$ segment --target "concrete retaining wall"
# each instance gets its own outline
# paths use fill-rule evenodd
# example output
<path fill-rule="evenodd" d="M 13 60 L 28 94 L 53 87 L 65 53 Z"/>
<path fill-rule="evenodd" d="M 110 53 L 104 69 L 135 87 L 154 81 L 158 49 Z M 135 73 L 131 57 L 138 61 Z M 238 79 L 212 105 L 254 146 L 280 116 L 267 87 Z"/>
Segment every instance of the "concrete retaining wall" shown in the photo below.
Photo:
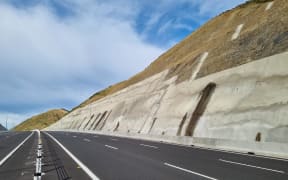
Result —
<path fill-rule="evenodd" d="M 156 137 L 161 136 L 172 137 L 181 143 L 183 138 L 187 141 L 187 137 L 182 137 L 193 127 L 194 144 L 201 139 L 211 139 L 212 146 L 220 147 L 241 149 L 243 145 L 247 144 L 244 149 L 249 149 L 253 150 L 259 148 L 266 152 L 277 153 L 282 153 L 278 148 L 274 149 L 275 144 L 283 149 L 287 150 L 285 143 L 287 143 L 288 121 L 288 53 L 286 52 L 223 71 L 209 75 L 199 79 L 191 79 L 178 84 L 175 84 L 176 76 L 166 80 L 167 72 L 169 71 L 164 71 L 149 78 L 143 81 L 97 101 L 85 107 L 75 110 L 47 129 L 51 130 L 70 129 L 89 131 L 97 130 L 107 134 L 113 132 L 117 134 L 126 133 L 138 134 L 142 136 Z M 210 83 L 216 83 L 216 88 L 211 94 L 210 99 L 206 102 L 203 99 L 203 90 Z M 199 101 L 206 103 L 205 108 L 198 118 L 194 117 L 200 114 L 194 110 L 199 110 Z M 188 125 L 193 118 L 192 127 Z M 263 143 L 255 143 L 256 139 Z"/>
<path fill-rule="evenodd" d="M 113 136 L 117 137 L 121 137 L 133 139 L 138 139 L 165 143 L 169 143 L 173 144 L 180 145 L 192 146 L 202 148 L 207 148 L 213 150 L 227 151 L 229 152 L 238 153 L 251 154 L 251 153 L 256 155 L 274 157 L 284 159 L 288 159 L 288 144 L 286 143 L 261 142 L 256 142 L 238 141 L 226 139 L 199 138 L 183 136 L 146 135 L 136 133 L 115 133 L 111 132 L 109 133 L 101 131 L 83 131 L 71 129 L 71 130 L 65 129 L 67 130 L 62 130 L 68 132 L 87 133 Z"/>

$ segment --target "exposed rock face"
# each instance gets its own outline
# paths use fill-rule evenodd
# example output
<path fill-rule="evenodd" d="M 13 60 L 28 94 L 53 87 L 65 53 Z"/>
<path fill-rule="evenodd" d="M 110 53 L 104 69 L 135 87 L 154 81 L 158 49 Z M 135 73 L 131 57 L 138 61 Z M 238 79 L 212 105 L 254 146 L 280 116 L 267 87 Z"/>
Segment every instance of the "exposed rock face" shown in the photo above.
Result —
<path fill-rule="evenodd" d="M 42 129 L 47 127 L 56 122 L 68 113 L 68 111 L 63 109 L 54 109 L 38 115 L 36 115 L 26 120 L 12 129 L 15 131 L 27 131 L 35 129 Z"/>
<path fill-rule="evenodd" d="M 288 40 L 288 3 L 284 0 L 276 0 L 264 3 L 251 2 L 224 13 L 215 18 L 193 33 L 183 41 L 161 56 L 141 73 L 132 78 L 135 83 L 103 98 L 81 108 L 76 109 L 56 123 L 49 127 L 49 129 L 65 129 L 96 130 L 106 132 L 116 132 L 135 133 L 151 135 L 190 136 L 194 137 L 266 142 L 288 142 L 286 137 L 288 133 Z M 136 80 L 140 76 L 148 77 L 144 80 Z"/>

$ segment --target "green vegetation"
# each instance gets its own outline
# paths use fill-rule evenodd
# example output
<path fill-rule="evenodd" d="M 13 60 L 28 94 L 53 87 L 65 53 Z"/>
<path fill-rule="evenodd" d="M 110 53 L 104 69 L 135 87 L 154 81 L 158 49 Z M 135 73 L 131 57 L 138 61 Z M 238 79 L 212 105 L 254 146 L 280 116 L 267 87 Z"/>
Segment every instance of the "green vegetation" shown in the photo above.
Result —
<path fill-rule="evenodd" d="M 20 124 L 13 128 L 13 131 L 27 131 L 35 129 L 42 129 L 47 127 L 56 122 L 63 117 L 68 113 L 68 111 L 64 109 L 54 109 L 38 115 L 32 117 L 26 120 Z"/>

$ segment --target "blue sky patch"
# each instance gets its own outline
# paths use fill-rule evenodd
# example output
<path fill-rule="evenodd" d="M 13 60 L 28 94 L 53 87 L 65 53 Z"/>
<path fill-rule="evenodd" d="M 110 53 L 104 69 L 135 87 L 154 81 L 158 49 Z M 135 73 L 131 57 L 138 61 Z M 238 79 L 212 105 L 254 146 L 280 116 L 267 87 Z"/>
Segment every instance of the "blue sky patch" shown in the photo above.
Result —
<path fill-rule="evenodd" d="M 72 109 L 98 91 L 118 82 L 128 79 L 133 75 L 141 71 L 163 53 L 213 17 L 226 10 L 230 9 L 246 0 L 233 0 L 227 1 L 217 0 L 134 0 L 3 0 L 0 3 L 0 79 L 0 124 L 5 123 L 6 118 L 9 117 L 8 124 L 10 128 L 24 120 L 29 116 L 43 112 L 53 108 L 59 108 Z"/>

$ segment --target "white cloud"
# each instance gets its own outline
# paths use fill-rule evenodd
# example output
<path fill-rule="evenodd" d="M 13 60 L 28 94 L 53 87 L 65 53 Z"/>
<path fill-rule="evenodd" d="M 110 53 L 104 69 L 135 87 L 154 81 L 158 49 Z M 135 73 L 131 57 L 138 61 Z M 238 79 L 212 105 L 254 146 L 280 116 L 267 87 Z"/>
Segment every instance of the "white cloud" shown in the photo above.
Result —
<path fill-rule="evenodd" d="M 185 29 L 189 31 L 192 31 L 193 29 L 194 28 L 190 25 L 182 23 L 178 23 L 174 25 L 174 28 L 177 29 Z"/>
<path fill-rule="evenodd" d="M 6 127 L 6 121 L 7 123 L 7 128 L 10 129 L 14 127 L 19 124 L 19 122 L 23 121 L 23 119 L 27 119 L 31 117 L 36 114 L 31 113 L 27 114 L 23 114 L 9 113 L 1 113 L 0 111 L 0 124 L 2 124 L 2 126 Z"/>
<path fill-rule="evenodd" d="M 173 22 L 174 21 L 170 20 L 168 21 L 164 24 L 158 29 L 158 34 L 161 34 L 166 32 L 167 30 L 168 29 L 172 27 L 170 26 L 174 26 Z"/>
<path fill-rule="evenodd" d="M 56 16 L 45 6 L 38 6 L 26 9 L 18 9 L 8 5 L 0 3 L 0 80 L 1 86 L 0 90 L 1 108 L 6 104 L 23 104 L 36 103 L 51 104 L 60 101 L 72 101 L 76 105 L 95 92 L 99 89 L 126 78 L 140 71 L 164 51 L 163 50 L 148 44 L 144 43 L 131 26 L 129 19 L 110 16 L 106 6 L 98 6 L 94 4 L 93 8 L 97 8 L 97 11 L 88 12 L 79 10 L 78 14 L 74 18 L 60 19 Z M 19 122 L 21 115 L 10 116 Z M 111 11 L 116 10 L 112 7 Z"/>
<path fill-rule="evenodd" d="M 238 5 L 247 1 L 248 0 L 231 0 L 227 1 L 219 0 L 213 0 L 213 3 L 211 3 L 211 0 L 204 0 L 196 2 L 199 3 L 199 14 L 202 15 L 212 15 L 214 16 L 224 11 L 232 8 Z"/>
<path fill-rule="evenodd" d="M 133 0 L 117 1 L 108 0 L 104 1 L 90 0 L 61 0 L 57 1 L 62 6 L 72 11 L 73 16 L 63 17 L 56 16 L 50 0 L 39 1 L 38 5 L 25 8 L 16 8 L 9 4 L 9 0 L 5 0 L 0 2 L 0 106 L 0 121 L 8 115 L 11 122 L 11 126 L 35 113 L 57 106 L 64 105 L 66 109 L 78 104 L 97 91 L 111 84 L 128 78 L 132 75 L 142 70 L 165 50 L 147 43 L 143 39 L 151 26 L 157 26 L 164 15 L 181 3 L 188 3 L 197 10 L 185 13 L 178 9 L 176 16 L 194 19 L 199 22 L 203 21 L 202 16 L 211 17 L 245 0 L 222 1 L 218 0 L 212 2 L 208 0 L 199 1 L 183 0 L 176 1 L 172 0 L 159 0 L 156 7 L 154 1 L 137 1 Z M 142 34 L 138 34 L 134 28 L 136 19 L 147 4 L 155 9 L 151 13 L 150 20 L 146 18 L 146 24 Z M 167 20 L 157 31 L 164 34 L 168 29 L 179 28 L 192 30 L 190 26 L 177 20 Z M 176 43 L 173 38 L 168 44 Z M 24 114 L 23 109 L 28 110 Z M 42 107 L 36 108 L 37 104 Z M 18 108 L 13 111 L 13 107 Z"/>
<path fill-rule="evenodd" d="M 151 16 L 147 23 L 147 25 L 153 25 L 158 22 L 164 17 L 171 12 L 175 11 L 175 8 L 188 8 L 186 9 L 177 9 L 177 12 L 174 14 L 168 19 L 160 24 L 160 27 L 157 32 L 159 36 L 159 34 L 163 34 L 171 32 L 171 30 L 179 29 L 186 30 L 192 32 L 197 26 L 201 25 L 210 19 L 221 13 L 238 5 L 246 1 L 247 0 L 233 0 L 229 1 L 217 0 L 212 1 L 210 0 L 200 0 L 196 1 L 186 0 L 180 0 L 176 1 L 172 0 L 159 0 L 155 8 L 156 13 Z M 147 30 L 150 30 L 148 26 L 146 31 L 142 31 L 146 34 Z M 171 44 L 175 40 L 171 39 Z M 187 19 L 189 23 L 185 22 Z"/>

